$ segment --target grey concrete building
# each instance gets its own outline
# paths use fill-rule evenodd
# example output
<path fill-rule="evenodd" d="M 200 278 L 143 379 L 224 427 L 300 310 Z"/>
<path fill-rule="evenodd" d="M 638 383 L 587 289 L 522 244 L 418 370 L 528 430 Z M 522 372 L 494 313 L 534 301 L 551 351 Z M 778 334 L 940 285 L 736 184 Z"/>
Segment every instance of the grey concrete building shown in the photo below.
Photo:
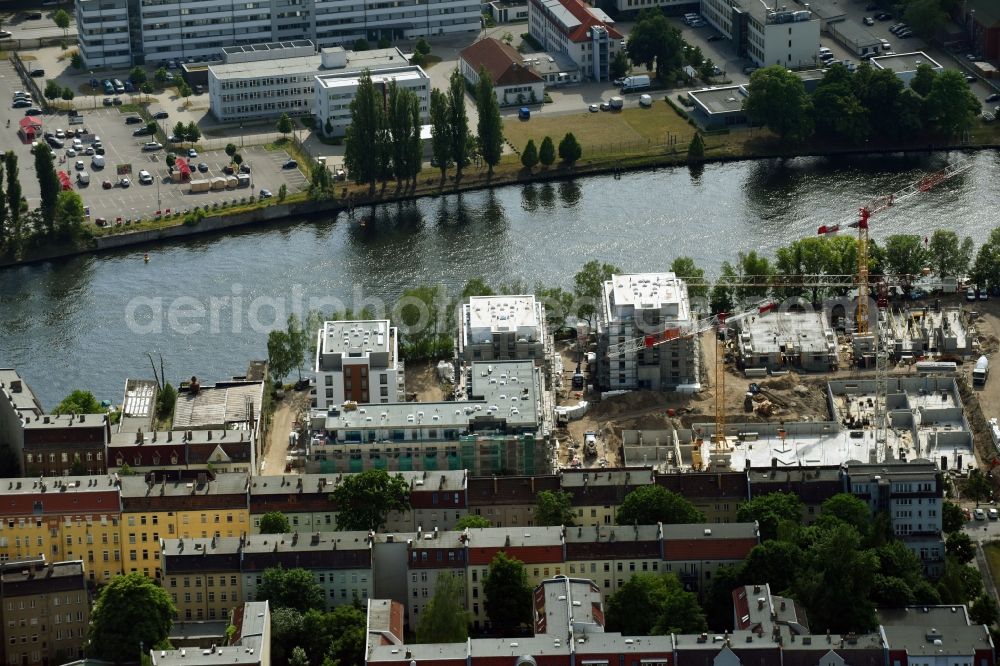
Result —
<path fill-rule="evenodd" d="M 764 368 L 773 371 L 796 369 L 815 372 L 827 372 L 838 366 L 837 338 L 823 312 L 772 312 L 743 320 L 740 324 L 737 349 L 743 369 Z"/>

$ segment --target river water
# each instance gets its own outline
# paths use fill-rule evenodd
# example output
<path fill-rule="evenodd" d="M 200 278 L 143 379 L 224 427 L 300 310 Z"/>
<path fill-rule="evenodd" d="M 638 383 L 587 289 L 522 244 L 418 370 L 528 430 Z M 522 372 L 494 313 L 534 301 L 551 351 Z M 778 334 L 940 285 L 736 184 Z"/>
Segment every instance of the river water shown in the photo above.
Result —
<path fill-rule="evenodd" d="M 720 263 L 752 248 L 769 253 L 794 239 L 813 234 L 818 225 L 850 221 L 858 206 L 962 157 L 959 153 L 933 155 L 767 160 L 711 165 L 697 171 L 682 167 L 556 183 L 510 187 L 381 207 L 365 228 L 346 215 L 323 221 L 298 222 L 148 248 L 151 261 L 144 263 L 141 248 L 0 271 L 0 367 L 17 367 L 48 409 L 74 388 L 89 388 L 100 398 L 119 402 L 126 377 L 151 375 L 146 352 L 163 353 L 169 380 L 196 375 L 208 382 L 244 373 L 248 359 L 266 357 L 267 328 L 290 312 L 358 305 L 361 298 L 381 299 L 388 309 L 404 287 L 424 283 L 443 284 L 454 294 L 469 278 L 480 277 L 492 284 L 515 279 L 570 286 L 573 273 L 590 258 L 608 261 L 630 271 L 663 271 L 676 255 L 689 255 L 714 275 Z M 872 219 L 874 238 L 902 232 L 927 234 L 942 226 L 981 241 L 1000 221 L 1000 151 L 985 151 L 974 155 L 975 168 Z"/>

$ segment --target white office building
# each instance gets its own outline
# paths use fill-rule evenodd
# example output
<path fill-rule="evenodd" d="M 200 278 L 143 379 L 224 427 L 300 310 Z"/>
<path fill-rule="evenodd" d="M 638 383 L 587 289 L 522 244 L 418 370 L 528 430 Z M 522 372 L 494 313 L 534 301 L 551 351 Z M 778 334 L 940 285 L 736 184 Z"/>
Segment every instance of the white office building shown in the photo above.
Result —
<path fill-rule="evenodd" d="M 313 406 L 324 410 L 340 406 L 347 401 L 363 404 L 405 402 L 404 363 L 399 359 L 398 330 L 387 320 L 368 320 L 364 321 L 327 321 L 319 331 L 314 369 L 315 379 Z"/>
<path fill-rule="evenodd" d="M 313 114 L 316 96 L 316 76 L 327 72 L 356 74 L 367 69 L 374 74 L 385 68 L 394 69 L 407 62 L 402 52 L 395 48 L 371 50 L 361 52 L 347 51 L 340 47 L 327 47 L 318 52 L 311 40 L 298 40 L 290 42 L 270 43 L 227 47 L 223 49 L 224 64 L 208 66 L 208 86 L 211 113 L 220 121 L 225 122 L 277 117 L 284 113 L 295 115 Z"/>
<path fill-rule="evenodd" d="M 543 50 L 552 53 L 563 53 L 579 66 L 583 78 L 600 81 L 610 81 L 610 64 L 616 52 L 622 48 L 621 43 L 623 36 L 614 26 L 614 20 L 599 8 L 591 6 L 580 0 L 529 0 L 528 13 L 530 35 L 541 43 Z"/>
<path fill-rule="evenodd" d="M 616 275 L 604 284 L 602 300 L 597 309 L 597 382 L 603 390 L 637 389 L 693 391 L 700 389 L 700 347 L 697 336 L 681 337 L 693 321 L 686 283 L 671 273 L 638 274 Z M 643 349 L 616 354 L 610 353 L 614 346 L 647 335 L 654 335 L 673 330 L 678 331 L 678 336 L 669 342 Z"/>
<path fill-rule="evenodd" d="M 739 56 L 749 58 L 758 66 L 780 65 L 793 68 L 814 64 L 819 45 L 820 19 L 803 5 L 790 5 L 795 10 L 786 10 L 774 0 L 701 0 L 701 6 L 703 18 L 732 42 Z"/>
<path fill-rule="evenodd" d="M 391 40 L 413 40 L 425 36 L 450 35 L 478 31 L 481 26 L 481 4 L 474 0 L 403 0 L 387 3 L 376 0 L 145 0 L 77 0 L 76 12 L 81 52 L 87 67 L 126 67 L 136 64 L 159 65 L 175 59 L 221 60 L 223 47 L 309 39 L 318 46 L 351 46 L 358 38 L 376 42 L 383 38 Z"/>
<path fill-rule="evenodd" d="M 358 89 L 361 70 L 345 70 L 337 72 L 323 72 L 315 76 L 315 94 L 314 111 L 318 126 L 327 136 L 343 136 L 351 122 L 350 105 Z M 372 80 L 378 90 L 385 94 L 391 81 L 395 81 L 398 87 L 409 89 L 415 93 L 419 101 L 422 124 L 429 121 L 430 78 L 420 66 L 406 64 L 405 60 L 398 66 L 389 65 L 369 72 Z"/>

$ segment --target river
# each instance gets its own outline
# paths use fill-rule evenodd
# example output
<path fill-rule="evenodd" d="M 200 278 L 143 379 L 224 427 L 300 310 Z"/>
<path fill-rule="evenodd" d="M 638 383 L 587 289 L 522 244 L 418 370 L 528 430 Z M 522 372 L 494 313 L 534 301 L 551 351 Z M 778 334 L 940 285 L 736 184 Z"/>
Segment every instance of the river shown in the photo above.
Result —
<path fill-rule="evenodd" d="M 291 223 L 149 248 L 149 263 L 134 249 L 0 271 L 0 367 L 16 367 L 48 409 L 75 388 L 91 389 L 99 398 L 120 401 L 126 377 L 151 375 L 146 352 L 162 353 L 170 381 L 195 375 L 208 382 L 244 373 L 248 359 L 266 357 L 266 331 L 275 318 L 316 305 L 329 312 L 337 303 L 314 300 L 332 297 L 350 306 L 357 295 L 391 302 L 407 286 L 423 283 L 444 284 L 453 293 L 474 276 L 493 284 L 514 279 L 570 286 L 573 273 L 588 259 L 606 260 L 630 271 L 661 271 L 677 255 L 690 255 L 713 275 L 721 262 L 751 249 L 768 252 L 799 237 L 814 234 L 818 225 L 852 220 L 854 211 L 872 197 L 893 191 L 961 156 L 953 153 L 934 155 L 767 160 L 708 165 L 698 172 L 683 167 L 524 186 L 433 198 L 378 208 L 374 223 L 364 228 L 344 215 L 332 220 Z M 1000 151 L 984 151 L 974 155 L 975 168 L 872 219 L 875 239 L 901 232 L 927 234 L 943 226 L 980 241 L 1000 222 Z"/>

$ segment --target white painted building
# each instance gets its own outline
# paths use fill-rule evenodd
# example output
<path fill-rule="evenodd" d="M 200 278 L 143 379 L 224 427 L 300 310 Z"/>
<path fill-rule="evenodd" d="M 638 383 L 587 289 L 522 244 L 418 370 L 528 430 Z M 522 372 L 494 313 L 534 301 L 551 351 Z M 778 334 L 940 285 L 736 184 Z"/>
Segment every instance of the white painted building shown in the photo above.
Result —
<path fill-rule="evenodd" d="M 918 67 L 923 64 L 930 66 L 934 72 L 939 73 L 943 71 L 943 66 L 925 53 L 919 52 L 914 52 L 874 57 L 869 61 L 873 68 L 892 71 L 903 81 L 904 85 L 908 86 L 916 74 Z"/>
<path fill-rule="evenodd" d="M 407 60 L 398 48 L 381 49 L 358 52 L 346 51 L 340 47 L 327 47 L 318 52 L 311 40 L 297 40 L 292 42 L 268 43 L 223 48 L 225 63 L 208 67 L 208 88 L 211 112 L 218 120 L 224 122 L 276 117 L 284 113 L 295 116 L 313 113 L 316 97 L 316 76 L 326 72 L 357 73 L 368 68 L 373 74 L 386 67 L 395 68 Z"/>
<path fill-rule="evenodd" d="M 764 0 L 701 0 L 702 15 L 707 22 L 733 42 L 739 56 L 748 58 L 761 67 L 778 64 L 790 68 L 794 68 L 814 64 L 819 47 L 820 19 L 804 6 L 791 5 L 792 10 L 786 11 L 781 8 L 785 5 L 775 5 L 768 9 Z M 772 4 L 777 0 L 766 0 Z"/>
<path fill-rule="evenodd" d="M 539 41 L 545 51 L 566 54 L 577 64 L 584 79 L 607 81 L 611 79 L 609 66 L 616 52 L 622 48 L 621 43 L 623 36 L 614 26 L 614 21 L 603 10 L 589 5 L 580 0 L 529 0 L 529 31 L 532 37 Z"/>
<path fill-rule="evenodd" d="M 315 367 L 315 394 L 313 406 L 322 409 L 340 406 L 347 400 L 362 404 L 377 403 L 404 402 L 404 366 L 398 355 L 398 330 L 387 320 L 363 321 L 327 321 L 318 333 Z"/>
<path fill-rule="evenodd" d="M 493 296 L 471 297 L 468 303 L 463 304 L 458 343 L 458 354 L 460 359 L 466 362 L 500 360 L 533 360 L 539 364 L 544 360 L 547 343 L 547 335 L 544 305 L 532 295 Z"/>
<path fill-rule="evenodd" d="M 442 0 L 438 2 L 404 0 L 388 3 L 370 0 L 144 0 L 140 3 L 128 0 L 78 0 L 76 10 L 81 53 L 88 67 L 127 67 L 137 63 L 158 66 L 174 59 L 221 59 L 223 47 L 309 39 L 318 46 L 350 46 L 357 40 L 414 40 L 423 36 L 451 35 L 476 31 L 481 27 L 481 4 L 475 0 Z"/>
<path fill-rule="evenodd" d="M 485 67 L 493 83 L 494 91 L 500 106 L 541 102 L 544 95 L 544 81 L 540 75 L 527 66 L 520 54 L 512 47 L 494 38 L 488 37 L 473 44 L 461 51 L 459 55 L 459 68 L 466 81 L 473 86 L 478 84 L 480 70 Z"/>
<path fill-rule="evenodd" d="M 339 72 L 323 72 L 314 77 L 314 88 L 315 92 L 314 111 L 318 124 L 328 136 L 343 136 L 351 122 L 350 104 L 358 89 L 361 72 L 348 70 Z M 393 79 L 399 87 L 411 89 L 417 96 L 420 106 L 421 121 L 426 124 L 429 120 L 429 102 L 431 86 L 429 77 L 420 66 L 405 64 L 405 60 L 398 66 L 386 66 L 370 73 L 373 82 L 378 89 L 384 93 Z"/>

